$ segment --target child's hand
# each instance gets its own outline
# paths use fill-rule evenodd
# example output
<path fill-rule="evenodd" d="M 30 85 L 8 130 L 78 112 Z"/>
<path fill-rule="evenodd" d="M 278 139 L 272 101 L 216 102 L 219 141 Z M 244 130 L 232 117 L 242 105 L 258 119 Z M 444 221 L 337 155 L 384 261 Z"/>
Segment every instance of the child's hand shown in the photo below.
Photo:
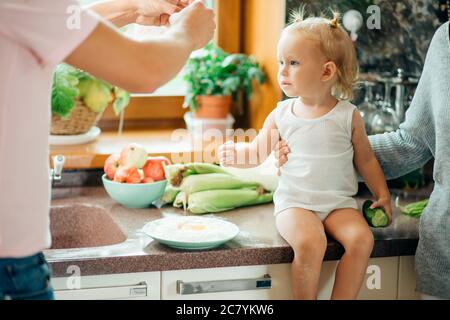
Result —
<path fill-rule="evenodd" d="M 288 159 L 287 155 L 291 152 L 289 147 L 285 141 L 283 140 L 279 140 L 281 141 L 278 141 L 275 147 L 275 156 L 277 160 L 276 166 L 278 169 L 277 173 L 279 177 L 281 173 L 279 168 L 280 168 L 286 163 Z"/>
<path fill-rule="evenodd" d="M 230 140 L 218 148 L 218 154 L 219 160 L 221 165 L 225 167 L 235 165 L 236 159 L 236 146 L 234 142 Z"/>
<path fill-rule="evenodd" d="M 376 201 L 372 204 L 370 208 L 373 209 L 377 208 L 382 207 L 386 213 L 388 217 L 388 222 L 387 226 L 389 226 L 392 222 L 392 211 L 390 195 L 386 197 L 381 197 Z"/>

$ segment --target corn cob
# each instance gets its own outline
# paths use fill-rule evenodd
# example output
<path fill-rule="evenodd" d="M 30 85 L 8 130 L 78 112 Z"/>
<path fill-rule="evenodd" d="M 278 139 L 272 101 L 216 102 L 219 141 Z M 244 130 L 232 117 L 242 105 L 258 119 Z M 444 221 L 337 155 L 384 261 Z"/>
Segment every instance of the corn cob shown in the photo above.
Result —
<path fill-rule="evenodd" d="M 176 197 L 173 203 L 173 206 L 179 208 L 183 208 L 184 211 L 186 211 L 187 207 L 187 197 L 186 193 L 182 192 L 179 192 Z"/>
<path fill-rule="evenodd" d="M 198 174 L 189 176 L 184 178 L 180 188 L 183 191 L 187 194 L 190 195 L 194 193 L 208 190 L 227 189 L 237 189 L 242 188 L 255 189 L 260 186 L 258 183 L 244 181 L 235 176 L 229 174 L 215 173 L 211 173 L 207 174 Z"/>
<path fill-rule="evenodd" d="M 273 198 L 273 193 L 261 193 L 260 187 L 256 190 L 252 189 L 217 190 L 211 190 L 193 193 L 189 195 L 188 202 L 188 210 L 195 214 L 201 214 L 219 212 L 230 210 L 239 207 L 261 204 L 271 202 Z"/>
<path fill-rule="evenodd" d="M 165 171 L 166 177 L 170 183 L 174 186 L 180 186 L 184 178 L 191 175 L 198 174 L 205 174 L 216 173 L 229 174 L 219 166 L 213 164 L 205 163 L 189 163 L 187 164 L 177 164 L 165 166 Z"/>
<path fill-rule="evenodd" d="M 161 199 L 164 205 L 165 204 L 169 204 L 173 203 L 176 197 L 181 190 L 180 188 L 172 186 L 171 184 L 167 184 L 164 194 Z"/>

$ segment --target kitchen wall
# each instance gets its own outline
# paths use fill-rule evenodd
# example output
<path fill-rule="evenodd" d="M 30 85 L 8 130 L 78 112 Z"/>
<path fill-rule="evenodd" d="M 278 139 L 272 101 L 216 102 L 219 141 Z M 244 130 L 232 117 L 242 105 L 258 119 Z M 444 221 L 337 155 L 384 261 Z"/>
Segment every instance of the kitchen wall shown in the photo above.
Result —
<path fill-rule="evenodd" d="M 362 72 L 372 71 L 377 72 L 392 72 L 399 68 L 403 68 L 407 73 L 420 74 L 430 42 L 435 31 L 440 25 L 436 12 L 439 5 L 439 0 L 396 0 L 390 1 L 374 0 L 322 0 L 287 0 L 287 20 L 291 11 L 297 9 L 303 3 L 307 4 L 307 11 L 314 14 L 322 12 L 329 14 L 330 7 L 343 13 L 351 9 L 356 9 L 364 16 L 364 26 L 360 30 L 356 46 Z M 378 5 L 381 10 L 381 30 L 369 30 L 366 26 L 366 22 L 370 14 L 366 13 L 368 7 L 373 4 Z"/>

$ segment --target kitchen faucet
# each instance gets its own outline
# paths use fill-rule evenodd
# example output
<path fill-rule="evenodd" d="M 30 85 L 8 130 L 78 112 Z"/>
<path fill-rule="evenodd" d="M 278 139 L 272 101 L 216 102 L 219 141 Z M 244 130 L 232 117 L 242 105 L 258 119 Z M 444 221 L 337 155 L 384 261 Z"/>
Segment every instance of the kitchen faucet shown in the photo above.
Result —
<path fill-rule="evenodd" d="M 61 180 L 62 176 L 62 172 L 65 161 L 65 157 L 62 155 L 57 155 L 52 158 L 53 160 L 53 167 L 50 171 L 50 177 L 49 177 L 52 185 L 53 187 L 54 182 L 62 181 Z"/>

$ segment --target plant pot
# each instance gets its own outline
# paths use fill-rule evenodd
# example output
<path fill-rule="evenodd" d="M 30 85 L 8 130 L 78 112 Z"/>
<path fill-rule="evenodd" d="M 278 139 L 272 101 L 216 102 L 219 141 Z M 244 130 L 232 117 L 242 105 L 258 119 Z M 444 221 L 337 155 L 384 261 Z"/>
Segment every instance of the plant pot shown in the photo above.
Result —
<path fill-rule="evenodd" d="M 233 131 L 233 125 L 235 121 L 234 117 L 229 113 L 225 119 L 217 119 L 197 118 L 193 117 L 192 112 L 188 112 L 184 114 L 184 119 L 188 130 L 194 138 L 201 138 L 207 134 L 210 135 L 215 135 L 218 131 L 223 137 L 228 138 L 232 135 Z"/>
<path fill-rule="evenodd" d="M 99 113 L 94 112 L 88 107 L 79 99 L 76 99 L 74 107 L 68 119 L 63 119 L 58 115 L 52 114 L 51 129 L 50 131 L 51 135 L 77 135 L 82 134 L 88 132 L 91 128 L 97 124 L 101 117 L 103 113 L 103 111 Z"/>
<path fill-rule="evenodd" d="M 198 108 L 194 112 L 194 117 L 198 118 L 217 119 L 226 119 L 230 111 L 232 103 L 232 96 L 200 96 L 197 98 Z"/>

